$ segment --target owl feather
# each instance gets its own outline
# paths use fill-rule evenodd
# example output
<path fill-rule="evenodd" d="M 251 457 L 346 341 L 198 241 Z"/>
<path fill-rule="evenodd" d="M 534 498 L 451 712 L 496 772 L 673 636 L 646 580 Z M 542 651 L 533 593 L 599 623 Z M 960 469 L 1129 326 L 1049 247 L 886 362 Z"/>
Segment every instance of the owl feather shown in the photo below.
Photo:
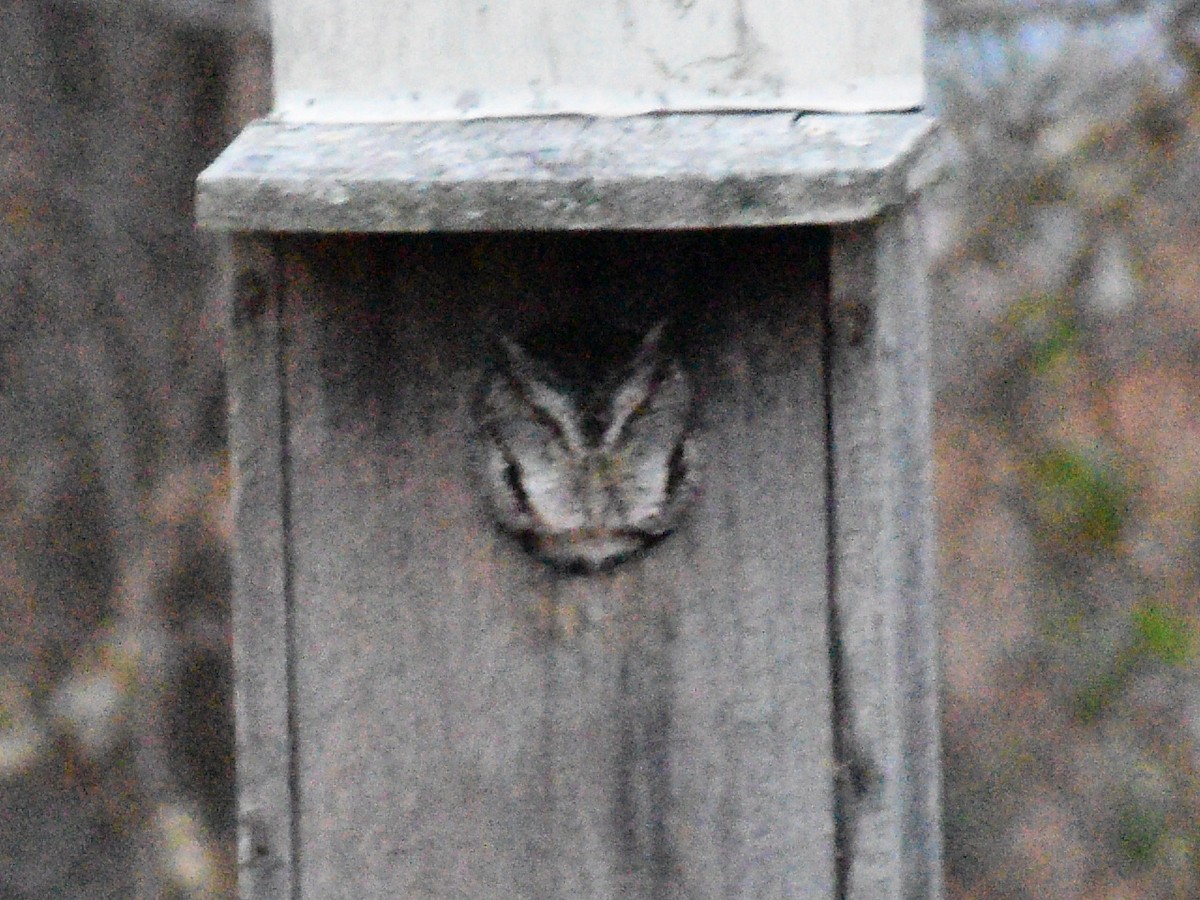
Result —
<path fill-rule="evenodd" d="M 630 358 L 610 373 L 591 372 L 576 384 L 513 339 L 500 337 L 498 358 L 485 377 L 480 411 L 485 483 L 497 521 L 540 558 L 566 569 L 588 571 L 605 568 L 661 540 L 674 528 L 694 493 L 697 453 L 690 432 L 692 393 L 689 379 L 677 360 L 661 350 L 662 322 L 642 337 Z"/>

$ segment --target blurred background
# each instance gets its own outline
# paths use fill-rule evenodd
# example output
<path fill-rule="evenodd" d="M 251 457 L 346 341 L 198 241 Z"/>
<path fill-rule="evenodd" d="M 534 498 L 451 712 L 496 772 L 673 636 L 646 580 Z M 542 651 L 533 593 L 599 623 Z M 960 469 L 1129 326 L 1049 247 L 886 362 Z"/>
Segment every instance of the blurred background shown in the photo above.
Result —
<path fill-rule="evenodd" d="M 1200 568 L 1200 2 L 1113 0 L 929 0 L 929 104 L 945 123 L 954 169 L 933 193 L 928 223 L 935 305 L 947 884 L 951 898 L 1200 898 L 1200 681 L 1196 666 Z M 222 371 L 224 317 L 216 243 L 192 227 L 193 180 L 249 119 L 268 110 L 270 59 L 265 4 L 248 0 L 5 0 L 0 5 L 0 818 L 0 898 L 232 897 L 235 870 L 229 608 L 229 522 Z"/>

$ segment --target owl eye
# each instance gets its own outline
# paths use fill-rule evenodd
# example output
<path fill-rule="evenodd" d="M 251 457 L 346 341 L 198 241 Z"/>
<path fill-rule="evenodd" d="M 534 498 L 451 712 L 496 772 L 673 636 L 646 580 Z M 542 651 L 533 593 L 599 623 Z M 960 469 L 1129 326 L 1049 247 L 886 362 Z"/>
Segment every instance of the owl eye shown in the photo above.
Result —
<path fill-rule="evenodd" d="M 523 485 L 520 471 L 517 464 L 514 460 L 507 458 L 504 473 L 505 482 L 522 513 L 528 514 L 532 512 L 528 496 Z"/>
<path fill-rule="evenodd" d="M 668 462 L 668 475 L 666 487 L 666 496 L 671 497 L 675 495 L 680 487 L 686 482 L 688 475 L 688 468 L 685 453 L 684 442 L 682 441 L 675 445 Z"/>

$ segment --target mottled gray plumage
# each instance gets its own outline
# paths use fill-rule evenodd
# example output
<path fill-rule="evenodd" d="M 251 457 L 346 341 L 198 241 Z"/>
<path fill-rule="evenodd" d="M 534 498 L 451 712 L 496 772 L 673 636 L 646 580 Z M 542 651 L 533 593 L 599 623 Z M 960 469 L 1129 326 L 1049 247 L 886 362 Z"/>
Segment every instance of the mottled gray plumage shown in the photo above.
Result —
<path fill-rule="evenodd" d="M 695 490 L 696 448 L 689 431 L 692 396 L 690 381 L 676 359 L 660 350 L 663 328 L 661 323 L 649 331 L 625 361 L 603 360 L 609 371 L 596 371 L 597 366 L 577 366 L 573 379 L 507 337 L 500 338 L 497 363 L 489 369 L 483 388 L 480 410 L 485 485 L 499 524 L 520 538 L 531 552 L 551 563 L 568 569 L 589 571 L 609 566 L 666 536 L 676 524 Z"/>

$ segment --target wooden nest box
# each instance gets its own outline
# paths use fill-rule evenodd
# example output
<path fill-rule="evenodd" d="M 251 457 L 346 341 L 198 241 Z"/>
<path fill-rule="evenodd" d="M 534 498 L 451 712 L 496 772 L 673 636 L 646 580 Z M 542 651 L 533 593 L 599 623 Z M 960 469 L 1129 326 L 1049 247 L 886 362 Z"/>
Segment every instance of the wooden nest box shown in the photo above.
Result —
<path fill-rule="evenodd" d="M 235 645 L 241 888 L 243 898 L 926 898 L 940 895 L 939 767 L 930 501 L 929 329 L 918 199 L 938 168 L 933 122 L 922 114 L 922 7 L 910 0 L 658 0 L 646 3 L 275 0 L 275 113 L 248 127 L 198 181 L 197 212 L 202 226 L 229 233 L 231 439 L 236 473 Z"/>

